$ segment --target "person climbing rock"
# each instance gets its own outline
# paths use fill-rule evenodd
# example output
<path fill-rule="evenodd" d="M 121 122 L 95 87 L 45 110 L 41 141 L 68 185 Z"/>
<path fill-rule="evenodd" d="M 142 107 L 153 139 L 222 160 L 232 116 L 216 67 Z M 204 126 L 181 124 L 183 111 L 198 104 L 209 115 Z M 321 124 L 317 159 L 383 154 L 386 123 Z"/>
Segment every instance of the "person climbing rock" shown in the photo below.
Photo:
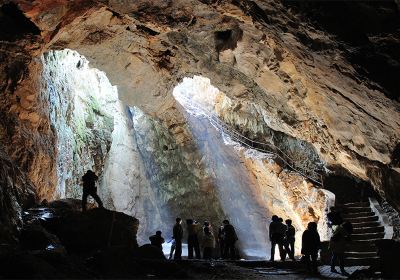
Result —
<path fill-rule="evenodd" d="M 201 258 L 199 241 L 198 240 L 198 233 L 200 230 L 200 224 L 196 221 L 191 220 L 193 219 L 187 219 L 187 223 L 188 239 L 188 259 L 193 259 L 193 249 L 195 252 L 195 256 L 196 260 Z"/>
<path fill-rule="evenodd" d="M 292 220 L 288 219 L 285 222 L 287 226 L 287 231 L 286 229 L 284 244 L 285 250 L 285 254 L 287 253 L 290 259 L 295 260 L 294 255 L 295 250 L 294 246 L 295 242 L 295 232 L 296 232 L 294 227 L 292 224 Z"/>
<path fill-rule="evenodd" d="M 182 223 L 182 219 L 178 217 L 176 219 L 176 223 L 173 228 L 173 238 L 175 241 L 175 251 L 174 258 L 175 260 L 179 260 L 181 259 L 182 251 L 182 245 L 183 233 L 183 229 L 181 223 Z"/>
<path fill-rule="evenodd" d="M 269 236 L 271 243 L 271 254 L 270 261 L 274 261 L 275 253 L 275 248 L 277 244 L 279 249 L 279 251 L 282 262 L 285 258 L 284 253 L 283 243 L 284 245 L 284 236 L 286 232 L 286 227 L 282 222 L 278 216 L 274 215 L 273 214 L 272 219 L 272 220 L 269 226 Z"/>
<path fill-rule="evenodd" d="M 210 227 L 205 227 L 204 230 L 203 239 L 202 237 L 203 256 L 204 259 L 211 260 L 212 258 L 212 253 L 215 247 L 215 239 L 213 234 L 210 230 Z"/>
<path fill-rule="evenodd" d="M 162 245 L 165 241 L 163 237 L 162 236 L 162 232 L 160 231 L 156 231 L 156 234 L 149 237 L 149 239 L 151 243 L 151 245 L 155 246 L 161 250 L 161 251 L 163 250 Z"/>
<path fill-rule="evenodd" d="M 87 208 L 87 199 L 89 195 L 91 195 L 97 203 L 99 208 L 103 208 L 103 204 L 100 198 L 97 194 L 96 181 L 98 180 L 98 176 L 92 171 L 88 170 L 82 178 L 83 185 L 82 206 L 82 211 L 85 212 Z"/>
<path fill-rule="evenodd" d="M 304 260 L 306 264 L 308 271 L 313 274 L 318 274 L 317 260 L 318 256 L 318 252 L 321 248 L 321 243 L 319 234 L 317 230 L 317 224 L 314 222 L 309 222 L 307 228 L 303 233 L 302 238 L 302 247 L 301 252 L 304 256 Z M 311 263 L 309 262 L 311 257 Z"/>
<path fill-rule="evenodd" d="M 223 223 L 224 227 L 223 228 L 224 239 L 225 247 L 224 254 L 226 258 L 230 257 L 232 259 L 236 259 L 236 255 L 235 244 L 238 239 L 235 229 L 230 223 L 229 220 L 224 220 Z"/>
<path fill-rule="evenodd" d="M 337 258 L 339 261 L 339 265 L 342 275 L 346 276 L 350 275 L 344 270 L 345 256 L 345 251 L 347 243 L 350 241 L 350 237 L 353 231 L 353 228 L 350 222 L 344 222 L 335 229 L 329 243 L 329 248 L 332 252 L 331 265 L 331 272 L 338 272 L 335 268 L 335 263 Z"/>

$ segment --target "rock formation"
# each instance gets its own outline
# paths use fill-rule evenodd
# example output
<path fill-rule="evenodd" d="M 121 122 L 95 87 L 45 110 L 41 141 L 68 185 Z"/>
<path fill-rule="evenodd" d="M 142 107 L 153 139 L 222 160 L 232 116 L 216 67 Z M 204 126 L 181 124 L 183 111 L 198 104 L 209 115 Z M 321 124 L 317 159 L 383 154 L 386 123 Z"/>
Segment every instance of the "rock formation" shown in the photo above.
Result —
<path fill-rule="evenodd" d="M 225 144 L 223 135 L 205 119 L 191 115 L 173 94 L 174 88 L 187 77 L 201 76 L 209 78 L 219 95 L 209 109 L 222 122 L 251 140 L 273 144 L 307 169 L 318 170 L 323 180 L 332 175 L 342 175 L 372 185 L 378 194 L 400 211 L 400 199 L 398 189 L 399 173 L 400 112 L 396 74 L 399 70 L 398 41 L 399 11 L 395 3 L 371 4 L 338 4 L 330 10 L 315 4 L 304 5 L 273 1 L 203 1 L 197 0 L 157 1 L 33 1 L 15 0 L 3 5 L 0 17 L 2 26 L 13 25 L 12 32 L 2 28 L 0 45 L 1 65 L 0 139 L 6 154 L 31 182 L 41 200 L 75 195 L 80 174 L 86 169 L 92 168 L 101 175 L 100 193 L 109 206 L 144 221 L 142 231 L 143 236 L 159 227 L 166 231 L 176 215 L 193 216 L 218 222 L 225 217 L 231 218 L 243 234 L 250 225 L 256 224 L 253 234 L 258 247 L 266 242 L 265 225 L 273 212 L 294 220 L 298 229 L 303 229 L 308 221 L 317 220 L 323 228 L 326 209 L 331 205 L 331 196 L 275 158 L 256 154 L 250 149 Z M 353 25 L 348 33 L 339 33 L 345 28 L 324 21 L 323 14 L 335 18 L 343 8 L 345 20 L 359 7 L 367 18 L 376 20 L 376 28 L 369 24 L 366 30 Z M 113 96 L 101 102 L 96 98 L 114 90 L 111 85 L 117 86 L 119 102 Z M 68 67 L 61 60 L 70 57 Z M 374 6 L 380 13 L 372 12 Z"/>

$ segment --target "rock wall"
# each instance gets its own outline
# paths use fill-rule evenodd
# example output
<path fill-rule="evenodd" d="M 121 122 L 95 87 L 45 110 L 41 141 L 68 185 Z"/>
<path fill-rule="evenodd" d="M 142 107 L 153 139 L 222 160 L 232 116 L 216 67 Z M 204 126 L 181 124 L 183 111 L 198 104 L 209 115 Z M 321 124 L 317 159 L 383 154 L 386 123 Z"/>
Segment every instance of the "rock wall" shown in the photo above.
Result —
<path fill-rule="evenodd" d="M 189 6 L 187 1 L 153 2 L 139 1 L 126 6 L 117 2 L 104 2 L 106 6 L 89 2 L 80 7 L 61 1 L 53 6 L 64 9 L 62 14 L 53 13 L 53 19 L 60 27 L 55 30 L 39 16 L 42 10 L 46 10 L 46 6 L 21 5 L 22 10 L 42 29 L 44 34 L 51 34 L 47 47 L 75 49 L 89 59 L 94 66 L 106 72 L 113 83 L 119 86 L 120 98 L 129 105 L 138 107 L 146 113 L 157 118 L 168 127 L 169 117 L 175 109 L 164 105 L 172 103 L 171 91 L 178 81 L 185 76 L 197 74 L 212 78 L 212 83 L 236 103 L 249 104 L 263 110 L 263 117 L 269 128 L 313 147 L 319 158 L 334 172 L 345 170 L 351 176 L 371 182 L 381 195 L 394 195 L 392 180 L 386 180 L 387 174 L 391 174 L 391 157 L 399 139 L 398 106 L 398 102 L 387 98 L 379 87 L 359 73 L 346 54 L 350 48 L 347 44 L 338 43 L 335 36 L 304 19 L 303 15 L 287 9 L 284 3 L 268 1 L 221 1 L 214 5 L 192 0 Z M 183 115 L 179 115 L 175 119 L 184 123 Z M 257 119 L 257 114 L 247 117 Z"/>
<path fill-rule="evenodd" d="M 218 150 L 203 138 L 214 135 L 205 124 L 199 126 L 198 135 L 189 125 L 200 121 L 186 115 L 173 98 L 173 88 L 185 77 L 199 75 L 211 78 L 211 83 L 224 93 L 214 108 L 223 121 L 255 140 L 269 140 L 280 145 L 300 161 L 305 158 L 313 167 L 323 165 L 334 173 L 341 173 L 371 183 L 381 196 L 399 210 L 398 183 L 398 157 L 396 153 L 400 137 L 400 113 L 398 100 L 392 94 L 393 84 L 362 73 L 369 66 L 358 62 L 352 51 L 356 48 L 373 50 L 382 45 L 380 57 L 395 62 L 397 55 L 390 46 L 399 39 L 398 31 L 383 29 L 368 34 L 364 45 L 355 47 L 317 21 L 312 21 L 300 10 L 290 8 L 285 1 L 206 1 L 188 0 L 166 1 L 34 1 L 14 0 L 14 12 L 23 11 L 13 18 L 29 23 L 17 33 L 1 43 L 2 64 L 0 84 L 2 89 L 0 139 L 10 157 L 31 180 L 41 198 L 50 198 L 70 192 L 67 186 L 75 186 L 82 170 L 90 166 L 100 173 L 104 164 L 108 169 L 100 190 L 110 206 L 119 207 L 127 212 L 154 211 L 157 221 L 170 220 L 176 214 L 201 218 L 229 216 L 229 206 L 222 201 L 217 188 L 223 182 L 230 182 L 238 191 L 225 196 L 255 214 L 250 220 L 257 221 L 269 215 L 270 199 L 260 199 L 260 194 L 276 197 L 276 205 L 288 198 L 293 199 L 291 208 L 285 208 L 287 213 L 298 212 L 299 227 L 310 219 L 321 219 L 327 200 L 326 195 L 311 188 L 297 177 L 283 172 L 274 173 L 274 163 L 243 159 L 246 164 L 236 166 L 243 156 L 220 144 Z M 91 65 L 106 73 L 112 84 L 118 85 L 119 99 L 125 104 L 143 112 L 129 121 L 124 119 L 121 108 L 115 111 L 122 125 L 121 130 L 132 136 L 129 141 L 117 133 L 111 133 L 109 118 L 96 113 L 89 98 L 82 101 L 83 111 L 78 112 L 64 107 L 61 95 L 48 95 L 49 91 L 40 91 L 39 83 L 42 66 L 39 55 L 54 49 L 63 50 L 67 48 L 75 50 L 87 58 Z M 136 179 L 119 179 L 112 185 L 117 168 Z M 272 178 L 254 178 L 252 171 L 262 169 Z M 128 151 L 121 167 L 114 166 L 119 153 Z M 204 201 L 212 201 L 213 208 L 203 215 Z M 227 166 L 218 166 L 211 156 L 227 160 Z M 1 19 L 11 20 L 13 14 L 3 8 Z M 302 211 L 315 200 L 321 202 L 314 210 Z M 255 241 L 262 242 L 266 235 L 260 227 Z M 79 150 L 76 166 L 72 163 L 74 146 Z M 311 201 L 298 200 L 296 192 L 309 196 Z M 252 180 L 252 186 L 263 185 L 262 189 L 242 188 Z M 274 195 L 263 189 L 268 184 L 273 184 Z M 98 119 L 98 124 L 88 120 L 93 112 Z M 230 166 L 236 173 L 230 178 L 226 178 Z M 182 201 L 190 201 L 190 208 L 182 207 Z M 69 120 L 68 116 L 80 116 L 77 122 Z M 108 160 L 105 153 L 110 147 L 113 151 Z M 121 201 L 125 190 L 132 195 Z M 92 148 L 80 149 L 79 143 Z M 240 192 L 244 195 L 243 201 L 237 198 Z M 254 201 L 254 205 L 244 205 L 246 201 Z M 129 161 L 136 163 L 129 171 Z M 67 147 L 63 150 L 59 145 L 65 142 Z M 199 193 L 205 196 L 204 200 L 196 197 Z M 244 211 L 233 215 L 244 217 Z M 71 68 L 79 72 L 80 65 Z M 147 220 L 148 229 L 154 229 Z M 96 134 L 99 129 L 106 134 Z M 94 135 L 100 142 L 92 141 Z M 57 136 L 58 128 L 63 134 Z M 113 148 L 112 139 L 117 140 Z"/>
<path fill-rule="evenodd" d="M 34 186 L 21 170 L 14 163 L 2 149 L 0 149 L 0 211 L 0 240 L 1 244 L 14 243 L 18 240 L 19 235 L 19 231 L 22 227 L 22 210 L 35 204 L 37 198 L 36 195 Z"/>
<path fill-rule="evenodd" d="M 51 51 L 43 55 L 42 60 L 43 67 L 42 80 L 42 95 L 48 100 L 49 114 L 51 127 L 55 134 L 57 146 L 56 148 L 57 186 L 54 198 L 73 197 L 77 198 L 82 195 L 81 178 L 85 172 L 89 169 L 100 175 L 102 174 L 106 157 L 111 145 L 111 134 L 114 129 L 114 115 L 117 110 L 116 105 L 118 94 L 116 88 L 111 85 L 103 72 L 90 68 L 86 59 L 74 51 L 68 50 L 61 51 Z"/>

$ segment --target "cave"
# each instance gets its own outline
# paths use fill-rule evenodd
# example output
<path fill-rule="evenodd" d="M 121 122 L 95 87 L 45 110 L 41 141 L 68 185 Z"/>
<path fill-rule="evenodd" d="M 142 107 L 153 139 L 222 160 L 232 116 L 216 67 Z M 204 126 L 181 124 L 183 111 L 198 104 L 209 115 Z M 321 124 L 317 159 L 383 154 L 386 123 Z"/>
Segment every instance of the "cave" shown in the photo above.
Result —
<path fill-rule="evenodd" d="M 400 135 L 400 108 L 398 92 L 400 7 L 398 1 L 374 2 L 362 1 L 353 3 L 272 1 L 212 1 L 190 0 L 168 1 L 28 1 L 11 0 L 0 4 L 0 186 L 0 278 L 77 278 L 186 279 L 274 277 L 286 279 L 287 273 L 303 278 L 310 274 L 324 278 L 335 277 L 329 266 L 334 243 L 340 238 L 344 240 L 345 276 L 350 273 L 362 278 L 399 277 L 392 268 L 394 253 L 400 245 L 399 147 Z M 304 238 L 315 224 L 319 238 L 318 269 L 307 271 Z M 198 243 L 205 260 L 199 260 L 197 250 L 193 261 L 191 247 Z M 89 188 L 85 177 L 89 169 L 94 173 Z M 288 219 L 294 228 L 293 235 L 285 223 Z M 339 215 L 342 222 L 336 223 L 332 215 Z M 165 243 L 157 245 L 159 240 L 159 230 Z M 292 238 L 294 254 L 288 249 Z M 283 222 L 274 221 L 273 215 L 279 216 Z M 176 217 L 182 218 L 182 224 L 177 226 Z M 167 259 L 174 248 L 174 258 Z"/>

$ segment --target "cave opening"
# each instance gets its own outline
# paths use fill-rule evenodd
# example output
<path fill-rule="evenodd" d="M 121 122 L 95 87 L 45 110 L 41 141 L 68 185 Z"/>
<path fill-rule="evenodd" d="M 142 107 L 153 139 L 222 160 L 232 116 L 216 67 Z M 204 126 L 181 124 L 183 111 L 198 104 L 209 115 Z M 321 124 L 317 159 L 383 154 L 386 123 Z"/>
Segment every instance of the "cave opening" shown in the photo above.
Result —
<path fill-rule="evenodd" d="M 238 132 L 232 133 L 222 119 L 221 107 L 227 104 L 229 108 L 224 113 L 228 114 L 235 111 L 238 106 L 234 106 L 228 97 L 212 85 L 209 79 L 201 76 L 193 76 L 192 78 L 186 77 L 173 89 L 173 95 L 180 105 L 180 109 L 185 117 L 199 152 L 205 160 L 207 170 L 212 170 L 213 177 L 213 184 L 225 215 L 237 227 L 241 248 L 245 256 L 252 258 L 262 258 L 269 257 L 269 242 L 267 226 L 273 214 L 280 214 L 284 217 L 292 219 L 297 228 L 305 228 L 306 220 L 313 219 L 318 221 L 323 239 L 328 237 L 326 222 L 324 218 L 325 212 L 334 203 L 329 190 L 325 192 L 307 184 L 303 177 L 288 170 L 284 171 L 293 176 L 297 176 L 297 182 L 286 185 L 278 178 L 276 182 L 271 177 L 280 177 L 269 172 L 270 164 L 275 164 L 278 160 L 274 154 L 258 150 L 240 141 L 237 136 Z M 292 191 L 304 192 L 306 188 L 310 197 L 294 198 Z M 303 207 L 310 204 L 308 208 Z"/>

